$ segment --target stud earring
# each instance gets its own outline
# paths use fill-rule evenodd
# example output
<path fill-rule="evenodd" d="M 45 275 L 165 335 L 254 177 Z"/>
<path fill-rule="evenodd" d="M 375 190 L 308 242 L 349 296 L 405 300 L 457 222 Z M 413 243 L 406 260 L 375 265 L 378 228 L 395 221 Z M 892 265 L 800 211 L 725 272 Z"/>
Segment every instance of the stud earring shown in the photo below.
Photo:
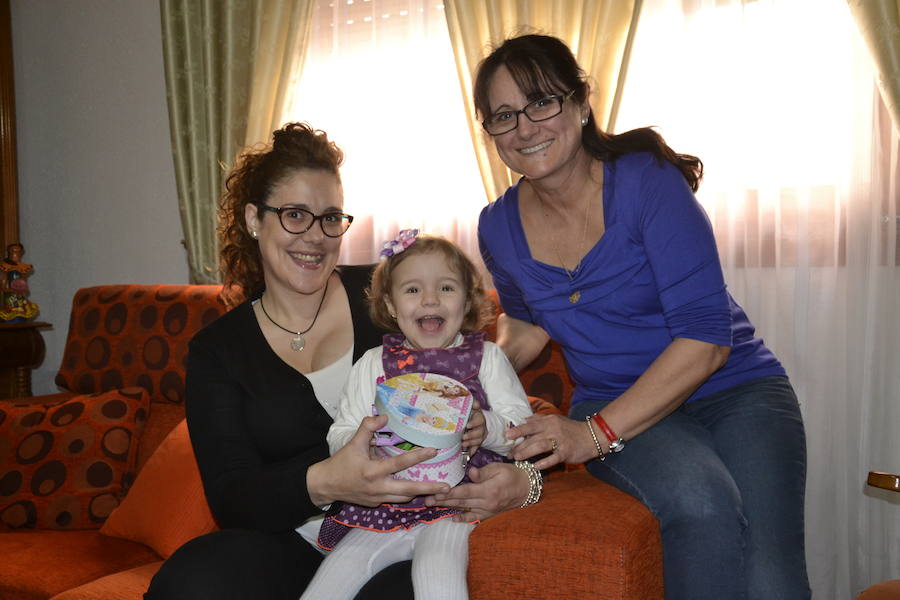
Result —
<path fill-rule="evenodd" d="M 258 233 L 255 231 L 251 231 L 250 234 L 252 238 L 257 239 L 258 237 Z"/>
<path fill-rule="evenodd" d="M 587 117 L 583 117 L 581 121 L 581 125 L 582 127 L 586 126 L 588 122 L 588 118 Z"/>

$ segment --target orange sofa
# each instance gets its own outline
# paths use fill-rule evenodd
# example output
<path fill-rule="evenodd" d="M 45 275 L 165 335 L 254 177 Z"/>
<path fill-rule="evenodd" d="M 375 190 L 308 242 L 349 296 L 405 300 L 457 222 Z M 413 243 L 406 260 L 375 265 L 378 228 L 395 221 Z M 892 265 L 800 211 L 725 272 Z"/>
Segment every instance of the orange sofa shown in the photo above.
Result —
<path fill-rule="evenodd" d="M 196 331 L 223 313 L 218 286 L 110 285 L 81 289 L 74 296 L 64 357 L 56 381 L 64 393 L 0 402 L 0 597 L 4 600 L 138 600 L 164 558 L 185 541 L 215 528 L 204 499 L 183 422 L 184 364 L 188 341 Z M 591 477 L 582 468 L 548 474 L 543 501 L 526 509 L 508 511 L 480 524 L 470 540 L 469 590 L 473 600 L 500 598 L 589 598 L 649 600 L 663 598 L 661 546 L 657 521 L 639 501 Z M 552 344 L 520 376 L 537 412 L 566 411 L 571 388 L 559 348 Z"/>

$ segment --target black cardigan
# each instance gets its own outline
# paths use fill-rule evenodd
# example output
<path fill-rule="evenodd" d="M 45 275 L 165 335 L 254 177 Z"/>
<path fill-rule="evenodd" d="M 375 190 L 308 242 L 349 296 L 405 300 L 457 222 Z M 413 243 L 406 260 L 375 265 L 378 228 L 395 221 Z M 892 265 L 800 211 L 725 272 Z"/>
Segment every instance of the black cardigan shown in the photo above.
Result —
<path fill-rule="evenodd" d="M 196 334 L 190 343 L 186 376 L 186 412 L 191 438 L 209 505 L 220 526 L 245 528 L 275 532 L 294 529 L 321 510 L 311 503 L 306 486 L 306 475 L 308 467 L 330 456 L 325 438 L 332 420 L 319 403 L 307 378 L 282 361 L 265 341 L 248 299 Z M 381 344 L 382 331 L 370 323 L 363 290 L 368 286 L 373 265 L 338 268 L 350 305 L 354 329 L 353 362 L 367 350 Z"/>

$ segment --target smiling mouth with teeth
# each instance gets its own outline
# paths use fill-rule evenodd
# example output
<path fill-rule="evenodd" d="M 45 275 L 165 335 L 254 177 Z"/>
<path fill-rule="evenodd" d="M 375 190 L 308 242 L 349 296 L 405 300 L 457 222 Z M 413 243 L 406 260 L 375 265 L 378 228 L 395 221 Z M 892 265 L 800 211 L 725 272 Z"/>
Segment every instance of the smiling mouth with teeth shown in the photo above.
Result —
<path fill-rule="evenodd" d="M 547 141 L 532 147 L 526 148 L 519 150 L 520 153 L 525 154 L 531 154 L 539 151 L 546 148 L 553 142 L 549 140 Z"/>
<path fill-rule="evenodd" d="M 427 332 L 433 332 L 439 330 L 445 321 L 442 317 L 434 316 L 428 316 L 417 319 L 420 328 Z"/>
<path fill-rule="evenodd" d="M 322 262 L 324 256 L 320 254 L 305 254 L 297 252 L 293 252 L 289 253 L 292 258 L 302 261 L 302 262 L 318 264 Z"/>

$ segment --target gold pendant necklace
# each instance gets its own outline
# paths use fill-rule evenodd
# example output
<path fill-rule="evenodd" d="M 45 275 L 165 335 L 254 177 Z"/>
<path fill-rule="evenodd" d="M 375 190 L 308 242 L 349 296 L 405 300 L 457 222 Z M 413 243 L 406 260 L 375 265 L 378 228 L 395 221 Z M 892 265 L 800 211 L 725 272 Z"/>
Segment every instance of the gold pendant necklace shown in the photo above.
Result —
<path fill-rule="evenodd" d="M 578 271 L 580 267 L 581 260 L 579 260 L 571 271 L 567 268 L 557 245 L 555 235 L 551 235 L 551 244 L 559 262 L 569 279 L 571 284 L 574 280 L 574 273 Z M 578 250 L 582 260 L 589 220 L 590 212 L 590 198 L 588 197 L 586 204 L 584 218 L 583 217 L 584 226 Z M 581 290 L 575 290 L 569 296 L 569 302 L 575 304 L 579 302 L 581 297 Z M 537 195 L 546 220 L 548 216 L 543 199 Z"/>

